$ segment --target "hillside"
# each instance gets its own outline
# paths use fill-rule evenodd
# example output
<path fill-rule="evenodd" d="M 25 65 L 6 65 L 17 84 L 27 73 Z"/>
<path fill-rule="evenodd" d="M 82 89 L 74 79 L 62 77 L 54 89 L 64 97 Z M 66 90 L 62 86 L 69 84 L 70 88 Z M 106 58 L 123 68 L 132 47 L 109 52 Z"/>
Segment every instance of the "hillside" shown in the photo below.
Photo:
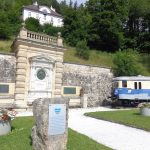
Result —
<path fill-rule="evenodd" d="M 113 68 L 114 64 L 113 63 L 113 59 L 115 55 L 115 53 L 111 53 L 99 51 L 93 50 L 90 51 L 90 55 L 89 60 L 85 60 L 80 58 L 76 56 L 76 49 L 74 48 L 67 47 L 67 49 L 64 54 L 64 61 L 67 62 L 83 64 L 88 65 L 101 66 L 99 67 Z M 138 61 L 140 68 L 142 68 L 141 76 L 142 75 L 149 75 L 150 77 L 150 55 L 148 54 L 140 54 L 139 57 Z M 0 52 L 6 52 L 6 53 L 11 51 L 11 49 L 10 47 L 14 39 L 13 37 L 11 40 L 0 40 Z"/>

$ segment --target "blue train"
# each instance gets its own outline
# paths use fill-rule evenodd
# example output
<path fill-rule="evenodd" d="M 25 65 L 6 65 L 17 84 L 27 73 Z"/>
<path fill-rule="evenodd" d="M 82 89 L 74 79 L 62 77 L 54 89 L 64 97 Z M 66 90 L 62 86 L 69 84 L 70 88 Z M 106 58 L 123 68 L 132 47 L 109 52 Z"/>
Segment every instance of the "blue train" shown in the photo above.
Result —
<path fill-rule="evenodd" d="M 139 103 L 142 102 L 146 102 L 150 101 L 150 77 L 140 76 L 129 76 L 131 77 L 125 76 L 121 76 L 123 77 L 119 77 L 113 78 L 112 85 L 112 96 L 113 100 L 117 100 L 119 103 L 119 104 L 123 105 L 130 104 L 128 105 L 134 104 L 134 105 Z"/>

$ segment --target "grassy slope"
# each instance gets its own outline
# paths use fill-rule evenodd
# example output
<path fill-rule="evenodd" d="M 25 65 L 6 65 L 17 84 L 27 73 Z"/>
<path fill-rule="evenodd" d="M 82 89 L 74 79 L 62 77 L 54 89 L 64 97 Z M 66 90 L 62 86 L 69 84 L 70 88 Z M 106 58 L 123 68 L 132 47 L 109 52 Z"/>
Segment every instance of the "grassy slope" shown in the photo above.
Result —
<path fill-rule="evenodd" d="M 133 109 L 131 110 L 124 110 L 105 112 L 96 112 L 86 113 L 85 115 L 99 119 L 106 120 L 119 123 L 122 124 L 123 124 L 134 127 L 142 129 L 149 131 L 150 131 L 150 117 L 140 115 L 139 110 L 140 109 Z"/>
<path fill-rule="evenodd" d="M 66 50 L 64 56 L 64 60 L 65 62 L 69 62 L 83 64 L 95 65 L 98 66 L 110 68 L 114 66 L 113 63 L 113 58 L 115 54 L 103 52 L 94 50 L 90 51 L 90 56 L 89 60 L 85 60 L 81 59 L 75 55 L 76 52 L 74 48 L 68 48 L 68 50 Z M 142 54 L 139 59 L 139 62 L 141 67 L 143 71 L 142 71 L 141 75 L 146 75 L 150 76 L 150 55 L 146 54 Z M 0 41 L 0 52 L 10 52 L 11 48 L 10 47 L 14 38 L 13 39 L 13 36 L 11 40 L 4 41 Z"/>
<path fill-rule="evenodd" d="M 0 150 L 32 150 L 31 139 L 31 128 L 32 128 L 34 124 L 34 120 L 33 117 L 20 117 L 13 120 L 12 124 L 13 128 L 13 129 L 11 133 L 5 136 L 0 136 Z M 99 144 L 85 136 L 78 133 L 70 129 L 69 128 L 68 142 L 68 146 L 67 144 L 68 150 L 109 150 L 111 149 L 104 146 Z"/>
<path fill-rule="evenodd" d="M 12 42 L 12 40 L 7 40 L 3 41 L 0 41 L 0 52 L 10 52 L 11 48 L 10 49 Z"/>
<path fill-rule="evenodd" d="M 112 62 L 114 54 L 104 52 L 92 50 L 91 52 L 90 50 L 90 56 L 89 60 L 84 60 L 76 56 L 76 52 L 75 49 L 67 49 L 69 50 L 65 51 L 64 56 L 64 60 L 67 62 L 74 62 L 82 64 L 89 64 L 101 66 L 106 67 L 111 67 L 113 66 L 113 62 Z"/>

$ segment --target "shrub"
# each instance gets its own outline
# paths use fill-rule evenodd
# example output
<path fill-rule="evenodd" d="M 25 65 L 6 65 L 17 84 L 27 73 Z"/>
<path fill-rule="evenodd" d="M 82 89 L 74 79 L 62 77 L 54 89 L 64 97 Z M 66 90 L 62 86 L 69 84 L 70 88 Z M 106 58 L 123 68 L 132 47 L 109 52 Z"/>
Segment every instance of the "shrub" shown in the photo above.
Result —
<path fill-rule="evenodd" d="M 77 43 L 76 48 L 76 55 L 81 58 L 84 59 L 88 60 L 90 55 L 89 50 L 88 46 L 87 48 L 87 43 L 84 39 L 84 41 L 81 41 Z"/>
<path fill-rule="evenodd" d="M 58 32 L 62 32 L 62 27 L 55 27 L 50 24 L 44 24 L 43 27 L 43 32 L 51 36 L 57 36 Z"/>
<path fill-rule="evenodd" d="M 119 51 L 117 52 L 114 57 L 113 62 L 115 66 L 113 69 L 115 75 L 118 76 L 131 76 L 141 74 L 138 62 L 138 54 L 137 52 L 130 49 L 131 50 L 127 50 Z"/>
<path fill-rule="evenodd" d="M 37 32 L 42 31 L 42 28 L 39 22 L 39 20 L 31 17 L 29 18 L 28 18 L 25 20 L 26 28 L 27 29 L 31 31 Z"/>
<path fill-rule="evenodd" d="M 138 47 L 140 51 L 141 52 L 150 53 L 150 34 L 148 31 L 147 33 L 143 33 L 139 35 L 138 40 Z"/>

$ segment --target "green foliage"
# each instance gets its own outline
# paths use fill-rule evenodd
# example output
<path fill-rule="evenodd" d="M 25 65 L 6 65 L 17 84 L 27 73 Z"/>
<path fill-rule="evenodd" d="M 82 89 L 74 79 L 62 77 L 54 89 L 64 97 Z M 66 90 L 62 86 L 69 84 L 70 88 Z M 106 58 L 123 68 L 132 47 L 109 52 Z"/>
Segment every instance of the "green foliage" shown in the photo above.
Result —
<path fill-rule="evenodd" d="M 80 7 L 75 9 L 71 7 L 64 7 L 63 11 L 62 12 L 64 16 L 64 26 L 63 35 L 65 39 L 65 40 L 68 44 L 72 46 L 76 46 L 77 42 L 81 41 L 82 40 L 86 40 L 88 38 L 89 34 L 88 35 L 89 29 L 89 27 L 92 20 L 91 21 L 91 16 L 87 13 L 86 13 L 84 8 Z"/>
<path fill-rule="evenodd" d="M 49 25 L 45 25 L 41 27 L 35 20 L 29 21 L 27 24 L 27 29 L 38 32 L 43 32 L 47 34 L 56 36 L 57 32 L 61 31 L 64 38 L 65 42 L 71 46 L 76 46 L 78 42 L 86 40 L 88 46 L 92 49 L 114 52 L 120 49 L 128 49 L 130 48 L 139 50 L 139 52 L 145 52 L 149 53 L 150 45 L 149 32 L 150 34 L 150 1 L 148 0 L 100 0 L 90 0 L 84 5 L 77 6 L 77 1 L 74 5 L 71 0 L 69 5 L 67 5 L 66 0 L 62 1 L 60 4 L 55 0 L 38 0 L 39 5 L 45 5 L 49 7 L 52 5 L 56 10 L 58 12 L 62 14 L 64 18 L 64 28 L 56 28 Z M 21 26 L 21 14 L 23 6 L 31 5 L 33 1 L 31 0 L 1 0 L 0 7 L 0 39 L 8 39 L 12 36 L 17 35 L 18 32 Z"/>
<path fill-rule="evenodd" d="M 58 32 L 62 32 L 62 27 L 55 27 L 50 24 L 45 24 L 41 27 L 43 28 L 43 32 L 47 34 L 47 35 L 54 36 L 58 36 Z"/>
<path fill-rule="evenodd" d="M 139 110 L 140 109 L 133 109 L 131 110 L 125 110 L 115 111 L 111 112 L 113 111 L 105 112 L 96 112 L 86 113 L 87 116 L 93 117 L 99 119 L 101 119 L 109 121 L 118 123 L 134 127 L 142 129 L 149 131 L 150 131 L 150 117 L 148 117 L 140 115 Z"/>
<path fill-rule="evenodd" d="M 87 46 L 87 42 L 85 41 L 81 41 L 77 43 L 76 48 L 76 55 L 81 58 L 88 60 L 89 58 L 90 53 L 89 52 L 89 48 Z"/>
<path fill-rule="evenodd" d="M 32 1 L 30 0 L 1 0 L 0 3 L 0 13 L 1 11 L 0 16 L 0 38 L 3 39 L 9 39 L 13 34 L 13 36 L 17 34 L 21 26 L 21 22 L 20 18 L 21 14 L 21 10 L 23 5 L 27 5 L 31 4 Z"/>
<path fill-rule="evenodd" d="M 0 13 L 0 39 L 8 39 L 11 31 L 10 30 L 7 16 L 3 13 Z"/>
<path fill-rule="evenodd" d="M 42 29 L 38 19 L 37 19 L 30 17 L 31 18 L 27 18 L 25 21 L 25 25 L 26 29 L 30 30 L 31 31 L 38 32 L 42 31 Z"/>
<path fill-rule="evenodd" d="M 90 55 L 89 59 L 87 60 L 81 58 L 76 55 L 77 51 L 75 48 L 67 48 L 69 49 L 65 51 L 64 54 L 64 61 L 67 62 L 77 63 L 81 64 L 90 65 L 96 65 L 102 67 L 100 66 L 105 67 L 109 67 L 110 69 L 113 65 L 113 62 L 112 62 L 114 54 L 109 53 L 100 51 L 96 51 L 96 50 L 89 51 Z"/>
<path fill-rule="evenodd" d="M 123 35 L 122 32 L 122 24 L 124 23 L 125 19 L 127 16 L 127 7 L 126 5 L 127 1 L 117 0 L 93 0 L 89 0 L 87 3 L 87 10 L 90 14 L 92 17 L 92 22 L 90 28 L 90 32 L 89 41 L 90 47 L 98 49 L 105 50 L 114 51 L 119 49 L 120 47 Z"/>
<path fill-rule="evenodd" d="M 138 47 L 140 51 L 141 52 L 150 53 L 150 32 L 148 32 L 140 34 L 137 41 L 138 41 Z"/>
<path fill-rule="evenodd" d="M 136 75 L 141 74 L 140 70 L 141 71 L 138 64 L 138 53 L 136 51 L 130 50 L 125 50 L 123 51 L 118 51 L 114 57 L 113 62 L 115 66 L 113 69 L 114 72 L 116 76 L 132 76 Z"/>

